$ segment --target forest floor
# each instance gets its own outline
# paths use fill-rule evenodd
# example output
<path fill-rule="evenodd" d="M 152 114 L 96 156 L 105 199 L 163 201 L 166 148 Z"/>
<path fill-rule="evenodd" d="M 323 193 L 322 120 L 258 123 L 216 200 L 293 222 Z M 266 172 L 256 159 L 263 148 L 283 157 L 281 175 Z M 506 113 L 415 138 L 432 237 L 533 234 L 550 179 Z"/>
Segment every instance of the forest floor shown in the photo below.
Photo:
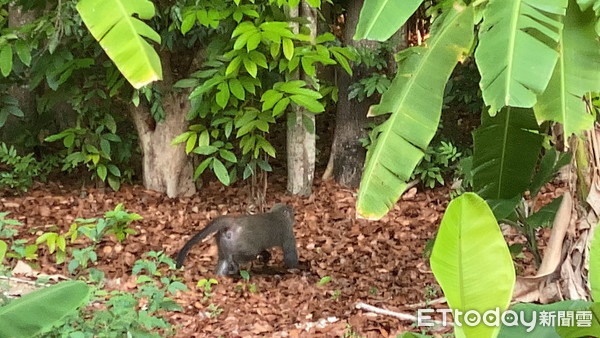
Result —
<path fill-rule="evenodd" d="M 165 314 L 176 327 L 176 337 L 319 336 L 391 336 L 404 331 L 422 332 L 413 323 L 356 309 L 355 305 L 360 302 L 393 311 L 416 315 L 416 308 L 432 307 L 425 304 L 443 295 L 431 272 L 425 252 L 426 244 L 434 238 L 449 200 L 449 189 L 442 188 L 417 192 L 416 188 L 407 191 L 389 214 L 379 221 L 369 221 L 355 218 L 355 191 L 325 182 L 315 184 L 313 194 L 307 198 L 286 195 L 284 180 L 271 177 L 267 205 L 286 203 L 294 207 L 296 214 L 295 232 L 300 260 L 300 269 L 284 270 L 280 250 L 276 249 L 268 267 L 257 264 L 250 267 L 250 282 L 229 278 L 219 278 L 208 300 L 195 284 L 201 279 L 214 277 L 213 270 L 216 264 L 216 247 L 212 239 L 199 244 L 190 251 L 184 272 L 177 272 L 190 290 L 176 294 L 175 300 L 183 307 L 183 312 L 170 312 Z M 128 211 L 140 214 L 144 220 L 134 222 L 133 226 L 138 232 L 119 244 L 113 236 L 104 238 L 99 247 L 97 268 L 102 270 L 112 282 L 107 284 L 119 289 L 135 288 L 136 276 L 132 276 L 132 264 L 146 252 L 163 250 L 172 258 L 188 239 L 211 219 L 223 214 L 247 213 L 250 200 L 250 190 L 247 186 L 225 187 L 216 183 L 208 184 L 193 197 L 172 199 L 137 186 L 123 186 L 120 192 L 105 192 L 101 189 L 79 189 L 51 183 L 39 187 L 22 196 L 0 198 L 1 211 L 11 211 L 9 217 L 23 222 L 20 235 L 31 236 L 30 242 L 53 226 L 58 226 L 64 234 L 76 218 L 99 217 L 122 202 Z M 57 265 L 45 248 L 38 251 L 39 270 L 47 274 L 69 275 L 66 264 Z M 531 254 L 526 252 L 514 261 L 519 274 L 530 275 L 535 269 Z M 526 242 L 512 228 L 503 230 L 509 242 Z M 548 200 L 562 193 L 560 188 L 544 188 Z M 238 286 L 252 282 L 256 287 L 255 293 Z M 223 310 L 220 314 L 211 316 L 210 303 Z M 543 250 L 548 231 L 541 233 L 540 245 Z M 332 279 L 320 286 L 319 281 L 327 276 Z M 445 303 L 433 307 L 448 307 Z"/>

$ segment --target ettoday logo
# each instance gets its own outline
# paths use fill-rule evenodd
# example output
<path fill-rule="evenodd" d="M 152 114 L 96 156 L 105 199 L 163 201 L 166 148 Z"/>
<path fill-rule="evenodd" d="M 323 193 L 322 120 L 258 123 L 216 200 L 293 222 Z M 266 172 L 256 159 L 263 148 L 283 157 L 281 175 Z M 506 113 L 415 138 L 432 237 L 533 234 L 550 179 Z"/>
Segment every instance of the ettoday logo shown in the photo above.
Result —
<path fill-rule="evenodd" d="M 499 308 L 495 308 L 481 313 L 475 310 L 464 311 L 449 309 L 419 309 L 417 312 L 417 326 L 433 327 L 436 323 L 431 316 L 435 313 L 440 313 L 442 316 L 441 326 L 447 326 L 451 321 L 457 327 L 468 326 L 476 326 L 481 324 L 492 327 L 496 327 L 505 326 L 509 327 L 516 326 L 522 326 L 526 327 L 526 331 L 530 332 L 538 326 L 591 327 L 593 314 L 591 310 L 549 311 L 535 311 L 529 312 L 508 310 L 501 312 Z M 450 321 L 448 314 L 452 315 L 453 320 Z"/>

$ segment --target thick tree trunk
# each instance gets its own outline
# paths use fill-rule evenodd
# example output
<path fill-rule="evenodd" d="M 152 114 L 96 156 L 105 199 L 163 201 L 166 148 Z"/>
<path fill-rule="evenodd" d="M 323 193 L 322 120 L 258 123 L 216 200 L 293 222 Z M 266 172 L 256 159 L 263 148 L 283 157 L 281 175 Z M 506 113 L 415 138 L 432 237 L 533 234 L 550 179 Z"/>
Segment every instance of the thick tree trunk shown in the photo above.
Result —
<path fill-rule="evenodd" d="M 10 87 L 9 92 L 10 95 L 19 101 L 19 106 L 26 116 L 35 112 L 36 103 L 35 98 L 35 93 L 29 91 L 27 83 L 25 82 L 21 84 L 15 84 Z M 8 27 L 12 28 L 15 27 L 20 27 L 33 22 L 37 16 L 37 11 L 23 11 L 22 7 L 16 5 L 15 2 L 10 2 L 8 8 Z"/>
<path fill-rule="evenodd" d="M 316 145 L 315 135 L 314 131 L 309 131 L 305 129 L 303 119 L 308 120 L 307 122 L 315 126 L 315 119 L 313 113 L 306 113 L 302 107 L 298 107 L 287 117 L 291 119 L 295 122 L 288 124 L 287 145 L 288 181 L 287 189 L 290 193 L 305 196 L 310 195 L 314 177 Z M 311 36 L 314 40 L 317 31 L 316 22 L 316 11 L 313 9 L 303 0 L 301 4 L 301 13 L 303 17 L 309 21 L 308 28 L 309 26 Z M 290 9 L 290 16 L 297 17 L 299 13 L 298 8 Z M 298 30 L 297 24 L 295 28 L 296 34 Z M 304 74 L 300 74 L 300 78 L 304 78 Z"/>
<path fill-rule="evenodd" d="M 355 187 L 359 185 L 365 160 L 366 150 L 358 140 L 367 136 L 365 129 L 367 118 L 367 113 L 370 106 L 376 102 L 372 99 L 368 98 L 361 102 L 354 100 L 350 101 L 348 97 L 350 85 L 368 75 L 367 71 L 361 67 L 353 67 L 353 78 L 342 70 L 338 70 L 337 86 L 339 90 L 339 98 L 336 110 L 336 124 L 330 157 L 326 171 L 323 176 L 324 180 L 332 177 L 339 183 L 346 186 Z M 344 32 L 344 41 L 346 45 L 357 47 L 376 47 L 377 42 L 363 40 L 358 42 L 353 40 L 360 13 L 364 0 L 354 0 L 349 3 L 346 16 Z"/>
<path fill-rule="evenodd" d="M 143 183 L 145 188 L 165 193 L 170 197 L 193 195 L 196 191 L 193 179 L 193 166 L 190 159 L 186 154 L 183 145 L 172 146 L 171 141 L 177 136 L 187 130 L 189 122 L 184 118 L 189 108 L 189 101 L 185 93 L 169 93 L 163 97 L 163 106 L 166 113 L 165 121 L 159 123 L 155 122 L 147 105 L 140 103 L 138 107 L 130 105 L 130 112 L 138 133 L 139 141 L 143 156 Z"/>
<path fill-rule="evenodd" d="M 10 86 L 8 90 L 8 94 L 17 100 L 21 109 L 26 117 L 30 117 L 36 114 L 36 97 L 35 92 L 30 91 L 26 81 L 20 81 Z M 15 2 L 10 2 L 8 6 L 8 27 L 20 27 L 34 21 L 38 15 L 37 11 L 23 11 L 22 7 L 17 5 Z M 0 129 L 1 136 L 3 140 L 10 140 L 15 138 L 14 132 L 21 130 L 10 126 L 14 124 L 22 124 L 22 122 L 10 115 L 4 127 Z"/>

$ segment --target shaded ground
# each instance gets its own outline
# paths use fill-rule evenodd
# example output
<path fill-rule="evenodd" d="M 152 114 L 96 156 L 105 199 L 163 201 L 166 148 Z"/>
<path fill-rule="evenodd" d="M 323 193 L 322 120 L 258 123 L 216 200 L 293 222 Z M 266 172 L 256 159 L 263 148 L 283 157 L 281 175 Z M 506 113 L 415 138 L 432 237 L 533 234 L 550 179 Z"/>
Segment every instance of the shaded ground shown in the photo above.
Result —
<path fill-rule="evenodd" d="M 318 183 L 311 198 L 286 196 L 284 182 L 271 180 L 268 206 L 278 202 L 293 205 L 296 211 L 296 233 L 301 269 L 288 272 L 284 271 L 280 252 L 276 249 L 268 268 L 259 264 L 252 267 L 250 282 L 256 284 L 257 292 L 241 291 L 236 287 L 241 281 L 221 277 L 213 289 L 213 297 L 206 301 L 202 292 L 195 287 L 198 280 L 212 277 L 216 261 L 216 248 L 212 240 L 196 245 L 190 253 L 182 276 L 190 291 L 175 298 L 184 308 L 184 312 L 168 314 L 172 323 L 179 325 L 177 337 L 207 336 L 338 336 L 355 332 L 368 336 L 388 336 L 407 330 L 416 330 L 411 323 L 354 309 L 358 301 L 395 311 L 416 314 L 410 305 L 438 298 L 441 294 L 423 254 L 427 241 L 433 238 L 449 199 L 446 188 L 416 193 L 415 189 L 407 192 L 391 212 L 379 222 L 355 219 L 355 192 L 329 183 Z M 65 233 L 75 218 L 97 217 L 123 202 L 128 211 L 140 214 L 144 219 L 134 224 L 139 233 L 120 244 L 108 237 L 98 248 L 98 265 L 112 280 L 112 285 L 125 285 L 136 279 L 131 274 L 132 265 L 144 252 L 163 250 L 173 257 L 189 237 L 216 216 L 228 213 L 246 213 L 250 199 L 248 187 L 227 188 L 217 184 L 208 184 L 195 197 L 171 199 L 139 187 L 124 187 L 116 193 L 92 189 L 83 191 L 50 184 L 21 197 L 7 197 L 0 199 L 1 211 L 11 211 L 10 217 L 20 220 L 24 225 L 21 234 L 30 233 L 32 239 L 56 224 Z M 49 274 L 68 274 L 66 264 L 56 265 L 44 250 L 39 251 L 40 269 Z M 516 261 L 518 271 L 527 274 L 533 270 L 530 253 Z M 217 317 L 210 317 L 208 306 L 212 303 L 223 310 Z M 331 282 L 319 287 L 318 282 L 325 276 L 331 276 Z M 323 328 L 311 327 L 313 323 L 330 320 Z M 509 230 L 509 240 L 524 241 Z M 546 195 L 557 195 L 558 191 L 551 190 Z"/>

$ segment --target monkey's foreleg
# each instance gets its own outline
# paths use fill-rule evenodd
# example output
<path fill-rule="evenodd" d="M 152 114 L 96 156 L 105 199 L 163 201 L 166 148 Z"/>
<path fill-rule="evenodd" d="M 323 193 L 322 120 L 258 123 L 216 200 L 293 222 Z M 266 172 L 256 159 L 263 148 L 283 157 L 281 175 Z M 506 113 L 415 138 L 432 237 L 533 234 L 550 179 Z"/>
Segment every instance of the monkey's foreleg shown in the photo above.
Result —
<path fill-rule="evenodd" d="M 270 261 L 271 257 L 272 257 L 269 251 L 265 250 L 262 250 L 257 256 L 257 258 L 261 263 L 266 264 Z"/>
<path fill-rule="evenodd" d="M 298 265 L 298 258 L 296 246 L 296 241 L 293 232 L 285 238 L 282 245 L 285 265 L 289 268 L 296 268 Z"/>

